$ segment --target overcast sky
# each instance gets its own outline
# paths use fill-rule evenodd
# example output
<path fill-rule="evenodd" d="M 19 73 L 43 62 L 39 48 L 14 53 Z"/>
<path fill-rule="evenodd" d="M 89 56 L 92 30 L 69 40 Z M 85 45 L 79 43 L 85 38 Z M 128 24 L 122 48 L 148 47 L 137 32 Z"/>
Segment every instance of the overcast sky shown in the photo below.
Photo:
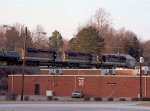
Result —
<path fill-rule="evenodd" d="M 0 0 L 0 15 L 1 13 L 0 21 L 0 25 L 5 24 L 12 25 L 17 22 L 25 25 L 32 31 L 35 29 L 36 25 L 40 24 L 41 25 L 45 28 L 45 31 L 49 34 L 46 36 L 50 36 L 53 31 L 57 30 L 62 34 L 64 38 L 70 39 L 72 38 L 74 34 L 76 34 L 78 26 L 85 23 L 89 20 L 92 15 L 94 15 L 96 10 L 102 7 L 103 8 L 111 13 L 111 17 L 113 20 L 113 26 L 117 29 L 124 27 L 134 32 L 139 36 L 141 40 L 150 40 L 150 0 Z"/>

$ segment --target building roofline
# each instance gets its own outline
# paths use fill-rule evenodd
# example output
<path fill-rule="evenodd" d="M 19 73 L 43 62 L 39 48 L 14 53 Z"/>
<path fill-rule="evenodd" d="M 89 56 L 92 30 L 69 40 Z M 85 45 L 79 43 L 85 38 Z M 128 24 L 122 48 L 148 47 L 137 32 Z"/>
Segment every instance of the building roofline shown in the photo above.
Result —
<path fill-rule="evenodd" d="M 81 77 L 79 76 L 86 77 L 138 77 L 139 79 L 140 76 L 134 75 L 23 75 L 26 77 L 33 77 L 31 76 L 36 77 Z M 10 77 L 20 77 L 21 76 L 22 78 L 22 75 L 7 75 Z M 150 77 L 150 76 L 142 76 L 143 77 Z"/>

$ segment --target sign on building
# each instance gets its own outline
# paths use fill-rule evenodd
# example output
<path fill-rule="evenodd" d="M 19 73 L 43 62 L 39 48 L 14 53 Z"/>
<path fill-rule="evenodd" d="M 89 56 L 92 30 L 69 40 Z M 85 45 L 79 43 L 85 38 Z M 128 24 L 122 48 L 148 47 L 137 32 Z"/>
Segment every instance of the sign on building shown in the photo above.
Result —
<path fill-rule="evenodd" d="M 83 78 L 79 77 L 78 80 L 78 84 L 79 86 L 83 86 L 84 84 L 84 78 L 82 77 Z"/>

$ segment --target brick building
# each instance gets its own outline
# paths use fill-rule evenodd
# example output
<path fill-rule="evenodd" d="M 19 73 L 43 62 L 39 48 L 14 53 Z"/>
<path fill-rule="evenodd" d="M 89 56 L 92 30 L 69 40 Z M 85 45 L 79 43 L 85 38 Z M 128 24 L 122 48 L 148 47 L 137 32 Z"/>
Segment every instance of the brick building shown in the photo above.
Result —
<path fill-rule="evenodd" d="M 46 91 L 50 91 L 54 92 L 54 95 L 59 96 L 70 96 L 73 90 L 82 90 L 86 96 L 90 96 L 95 97 L 95 96 L 106 97 L 138 97 L 139 93 L 140 85 L 140 79 L 139 75 L 135 74 L 135 70 L 115 70 L 115 72 L 111 71 L 111 73 L 106 73 L 106 71 L 104 71 L 97 69 L 88 69 L 90 70 L 84 69 L 80 69 L 82 70 L 76 69 L 65 69 L 60 72 L 56 74 L 51 74 L 55 72 L 50 72 L 53 70 L 41 70 L 41 74 L 37 75 L 25 75 L 24 82 L 24 95 L 46 95 Z M 12 93 L 21 94 L 22 80 L 22 76 L 20 75 L 10 75 L 9 78 L 9 83 L 8 88 L 9 93 Z M 148 75 L 143 75 L 142 78 L 142 92 L 144 97 L 150 97 L 150 76 Z"/>

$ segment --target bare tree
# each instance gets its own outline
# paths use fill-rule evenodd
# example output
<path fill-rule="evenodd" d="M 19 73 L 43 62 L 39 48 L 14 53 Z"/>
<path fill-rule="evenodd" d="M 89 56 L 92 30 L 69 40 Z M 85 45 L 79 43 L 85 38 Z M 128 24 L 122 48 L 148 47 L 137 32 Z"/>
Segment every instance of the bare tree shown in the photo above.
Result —
<path fill-rule="evenodd" d="M 6 39 L 3 33 L 0 33 L 0 50 L 4 50 L 5 48 L 5 41 Z"/>
<path fill-rule="evenodd" d="M 133 32 L 129 30 L 125 30 L 125 28 L 122 28 L 118 30 L 114 29 L 113 25 L 112 27 L 112 23 L 111 14 L 109 12 L 102 8 L 99 8 L 96 12 L 94 16 L 85 24 L 81 26 L 81 24 L 78 28 L 79 32 L 81 30 L 86 26 L 92 26 L 96 28 L 99 32 L 99 36 L 103 38 L 105 42 L 105 50 L 102 52 L 109 53 L 127 53 L 132 55 L 133 57 L 138 58 L 138 56 L 137 54 L 140 47 L 140 42 L 137 37 L 137 35 Z M 72 47 L 78 47 L 74 45 L 73 45 Z M 71 42 L 73 41 L 72 39 Z M 75 42 L 74 44 L 76 44 Z"/>
<path fill-rule="evenodd" d="M 18 23 L 13 24 L 13 28 L 14 26 L 15 28 L 19 33 L 20 36 L 21 34 L 25 33 L 25 25 L 17 22 Z"/>
<path fill-rule="evenodd" d="M 13 25 L 15 28 L 19 33 L 19 37 L 16 43 L 16 48 L 23 48 L 24 46 L 23 45 L 25 41 L 25 25 L 22 24 L 17 22 L 18 23 L 13 24 Z M 27 40 L 26 41 L 27 47 L 31 47 L 29 48 L 33 47 L 33 41 L 31 37 L 31 33 L 29 29 L 27 32 L 28 37 L 27 35 Z"/>
<path fill-rule="evenodd" d="M 44 32 L 44 27 L 41 25 L 37 25 L 35 30 L 32 34 L 33 41 L 34 43 L 34 47 L 37 48 L 43 48 L 47 47 L 46 43 L 47 44 L 46 42 L 48 41 L 48 37 L 47 39 Z"/>
<path fill-rule="evenodd" d="M 3 50 L 17 50 L 21 48 L 23 48 L 24 41 L 25 37 L 25 26 L 19 23 L 17 23 L 12 26 L 8 25 L 4 25 L 0 27 L 0 48 Z M 32 39 L 30 35 L 31 35 L 30 31 L 28 29 L 28 34 L 26 35 L 28 35 L 26 43 L 28 47 L 32 47 L 33 46 L 32 43 L 33 45 Z"/>
<path fill-rule="evenodd" d="M 99 30 L 100 29 L 101 29 L 105 27 L 106 28 L 111 24 L 111 20 L 110 16 L 111 16 L 110 12 L 108 12 L 104 9 L 103 8 L 99 8 L 96 12 L 94 16 L 94 22 Z"/>
<path fill-rule="evenodd" d="M 33 48 L 33 41 L 31 37 L 31 32 L 29 30 L 27 31 L 26 46 L 27 48 Z M 18 45 L 18 48 L 24 48 L 24 45 L 23 45 L 25 41 L 25 37 L 26 37 L 26 35 L 25 32 L 23 33 L 23 31 L 19 37 L 19 40 L 18 40 L 19 42 L 18 42 L 17 46 Z M 25 31 L 25 30 L 24 30 Z"/>
<path fill-rule="evenodd" d="M 142 42 L 142 48 L 144 53 L 143 56 L 144 54 L 144 59 L 146 60 L 144 60 L 147 65 L 150 66 L 150 40 L 147 41 L 146 40 L 143 44 Z"/>
<path fill-rule="evenodd" d="M 141 46 L 141 43 L 136 34 L 133 32 L 129 30 L 125 30 L 125 28 L 120 28 L 122 29 L 116 30 L 116 32 L 114 36 L 114 45 L 116 49 L 117 51 L 118 49 L 118 53 L 124 53 L 129 54 L 138 60 L 139 58 L 139 50 L 142 50 L 140 44 Z"/>
<path fill-rule="evenodd" d="M 0 26 L 0 50 L 4 50 L 5 46 L 5 42 L 6 38 L 5 39 L 5 34 L 3 26 Z"/>
<path fill-rule="evenodd" d="M 115 53 L 124 53 L 123 43 L 122 45 L 123 41 L 124 37 L 125 39 L 125 29 L 123 26 L 123 28 L 116 30 L 115 29 L 114 38 L 114 43 L 112 45 Z"/>
<path fill-rule="evenodd" d="M 99 32 L 99 37 L 100 35 L 103 39 L 104 37 L 105 43 L 106 43 L 104 52 L 113 52 L 113 49 L 111 45 L 112 45 L 114 41 L 113 42 L 114 37 L 113 39 L 115 31 L 113 27 L 111 26 L 112 22 L 111 16 L 110 12 L 109 12 L 102 8 L 100 8 L 97 10 L 96 11 L 93 17 L 93 18 L 90 19 L 88 24 L 90 24 L 90 25 L 95 27 Z"/>

